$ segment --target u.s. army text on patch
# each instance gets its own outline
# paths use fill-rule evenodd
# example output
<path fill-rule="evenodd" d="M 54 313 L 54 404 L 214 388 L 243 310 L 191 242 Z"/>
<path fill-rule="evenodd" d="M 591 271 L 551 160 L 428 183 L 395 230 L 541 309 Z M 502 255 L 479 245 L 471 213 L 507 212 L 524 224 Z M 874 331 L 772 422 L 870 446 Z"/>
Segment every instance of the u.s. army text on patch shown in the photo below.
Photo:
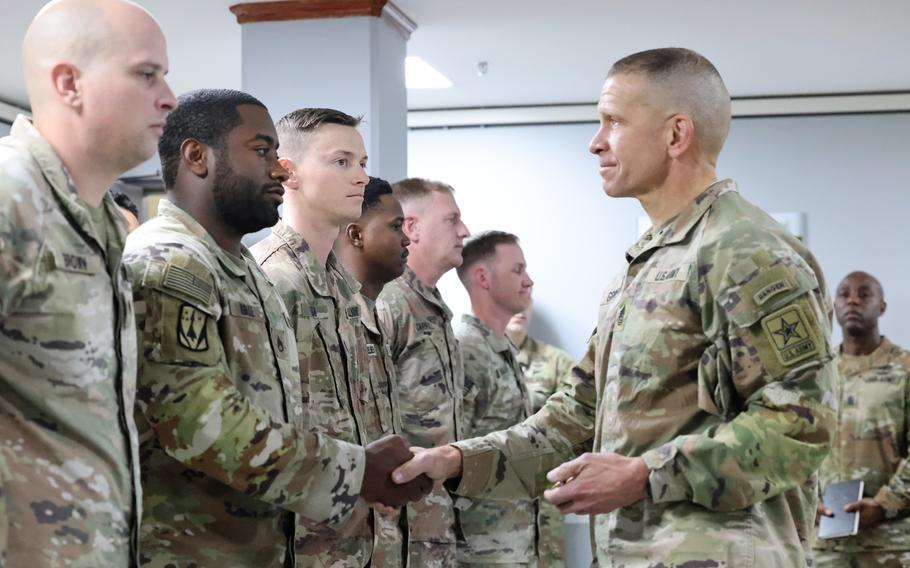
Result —
<path fill-rule="evenodd" d="M 180 346 L 190 351 L 197 352 L 203 352 L 208 350 L 209 346 L 207 335 L 207 322 L 208 314 L 187 303 L 183 303 L 180 307 L 177 322 L 177 341 Z"/>
<path fill-rule="evenodd" d="M 790 366 L 818 354 L 820 350 L 820 343 L 813 330 L 809 325 L 811 321 L 806 315 L 800 305 L 794 304 L 785 307 L 763 318 L 761 323 L 765 333 L 779 361 L 785 366 Z"/>

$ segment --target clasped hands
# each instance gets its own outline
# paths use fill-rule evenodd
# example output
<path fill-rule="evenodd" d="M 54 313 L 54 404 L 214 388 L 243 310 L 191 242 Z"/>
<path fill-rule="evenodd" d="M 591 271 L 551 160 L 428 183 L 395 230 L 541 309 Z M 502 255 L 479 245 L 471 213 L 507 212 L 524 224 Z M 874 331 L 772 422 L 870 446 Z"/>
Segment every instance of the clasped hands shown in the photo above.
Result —
<path fill-rule="evenodd" d="M 562 513 L 591 514 L 603 514 L 632 504 L 646 497 L 649 471 L 642 458 L 631 458 L 612 453 L 587 453 L 550 471 L 546 478 L 555 485 L 544 492 L 544 498 L 557 506 Z M 433 481 L 437 488 L 446 480 L 461 475 L 463 463 L 461 451 L 453 446 L 442 446 L 432 449 L 410 448 L 415 457 L 393 471 L 392 478 L 396 483 L 406 484 L 425 476 Z"/>

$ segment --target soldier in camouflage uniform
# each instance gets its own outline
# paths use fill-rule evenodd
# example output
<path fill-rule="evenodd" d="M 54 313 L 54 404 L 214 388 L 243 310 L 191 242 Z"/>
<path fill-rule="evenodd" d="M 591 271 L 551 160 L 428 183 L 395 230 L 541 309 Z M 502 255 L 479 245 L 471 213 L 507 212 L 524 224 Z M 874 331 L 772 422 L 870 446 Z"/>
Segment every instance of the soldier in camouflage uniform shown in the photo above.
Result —
<path fill-rule="evenodd" d="M 700 55 L 686 49 L 668 48 L 637 53 L 615 63 L 607 78 L 599 104 L 601 126 L 590 146 L 599 158 L 605 193 L 613 197 L 637 196 L 654 224 L 626 253 L 627 266 L 606 289 L 586 354 L 573 370 L 570 387 L 553 395 L 540 412 L 516 428 L 422 453 L 393 475 L 400 481 L 426 470 L 436 479 L 461 475 L 457 493 L 498 498 L 543 495 L 565 513 L 592 514 L 596 556 L 601 567 L 708 566 L 790 567 L 810 565 L 818 469 L 829 450 L 834 422 L 832 387 L 835 371 L 829 337 L 829 301 L 821 270 L 806 247 L 763 212 L 742 198 L 731 180 L 716 181 L 715 164 L 730 123 L 730 98 L 716 69 Z M 545 473 L 592 441 L 595 450 Z M 547 481 L 561 485 L 545 491 Z"/>
<path fill-rule="evenodd" d="M 33 118 L 17 117 L 9 136 L 0 140 L 0 566 L 55 567 L 135 566 L 138 560 L 137 534 L 140 511 L 138 440 L 132 412 L 136 390 L 136 351 L 131 289 L 121 262 L 126 226 L 107 190 L 119 175 L 153 155 L 159 133 L 147 125 L 161 122 L 176 102 L 162 75 L 168 66 L 164 38 L 156 22 L 145 10 L 127 2 L 62 2 L 49 3 L 35 18 L 25 36 L 22 54 Z M 148 81 L 135 77 L 135 61 L 150 69 Z"/>
<path fill-rule="evenodd" d="M 910 467 L 908 461 L 910 438 L 910 353 L 880 335 L 878 321 L 886 307 L 881 284 L 872 276 L 863 272 L 853 272 L 838 285 L 835 296 L 835 313 L 843 331 L 843 342 L 836 357 L 839 373 L 837 385 L 838 419 L 832 452 L 823 463 L 820 473 L 822 491 L 828 483 L 859 479 L 864 481 L 863 499 L 847 505 L 847 509 L 859 511 L 859 533 L 855 536 L 814 542 L 816 566 L 835 568 L 896 567 L 910 566 Z M 824 505 L 819 503 L 820 514 L 825 514 Z"/>
<path fill-rule="evenodd" d="M 519 350 L 517 359 L 522 371 L 522 376 L 531 401 L 532 411 L 536 413 L 556 391 L 569 386 L 574 359 L 564 350 L 536 339 L 527 334 L 527 330 L 532 320 L 533 305 L 531 301 L 525 310 L 514 315 L 510 320 L 506 328 L 506 334 Z M 538 547 L 540 568 L 565 568 L 565 534 L 564 517 L 552 503 L 542 499 L 538 501 Z"/>
<path fill-rule="evenodd" d="M 291 175 L 285 183 L 286 199 L 284 218 L 274 227 L 271 235 L 251 248 L 252 252 L 285 301 L 296 333 L 306 427 L 350 443 L 365 444 L 391 431 L 380 433 L 371 427 L 375 421 L 385 422 L 391 428 L 392 408 L 373 396 L 367 384 L 364 350 L 367 343 L 361 323 L 362 312 L 356 296 L 361 285 L 339 263 L 332 250 L 341 228 L 360 217 L 365 183 L 369 180 L 364 170 L 367 158 L 361 135 L 356 130 L 359 120 L 334 109 L 301 109 L 284 116 L 276 125 L 282 146 L 282 163 Z M 339 529 L 302 519 L 295 543 L 298 566 L 327 566 L 361 568 L 369 563 L 374 545 L 375 512 L 360 501 L 350 521 Z"/>
<path fill-rule="evenodd" d="M 292 566 L 296 515 L 329 526 L 342 526 L 362 498 L 402 505 L 403 500 L 387 491 L 384 480 L 390 464 L 409 455 L 403 438 L 365 448 L 306 430 L 291 323 L 279 295 L 241 243 L 242 236 L 276 222 L 287 173 L 277 161 L 277 135 L 266 108 L 253 97 L 236 91 L 204 90 L 181 96 L 179 108 L 169 116 L 159 148 L 168 198 L 159 205 L 159 215 L 129 235 L 125 256 L 133 281 L 140 344 L 138 413 L 144 493 L 144 514 L 141 535 L 142 563 L 152 566 Z"/>
<path fill-rule="evenodd" d="M 334 249 L 340 261 L 361 284 L 360 293 L 355 296 L 360 308 L 361 325 L 365 340 L 357 346 L 358 365 L 362 378 L 354 383 L 358 388 L 358 399 L 362 405 L 375 411 L 363 413 L 366 437 L 376 439 L 391 432 L 398 433 L 402 432 L 396 371 L 388 345 L 386 334 L 379 325 L 375 302 L 383 287 L 404 272 L 410 242 L 403 230 L 404 216 L 401 206 L 392 194 L 392 189 L 388 182 L 372 176 L 365 188 L 361 218 L 346 227 L 339 236 Z M 392 511 L 378 514 L 375 518 L 375 534 L 371 567 L 397 568 L 407 565 L 407 548 L 408 520 L 406 511 Z"/>
<path fill-rule="evenodd" d="M 405 213 L 404 231 L 410 240 L 408 267 L 402 276 L 385 286 L 376 304 L 382 328 L 388 332 L 392 355 L 398 372 L 401 414 L 405 435 L 415 445 L 429 447 L 447 444 L 462 438 L 462 401 L 471 394 L 466 392 L 461 354 L 451 326 L 452 314 L 435 285 L 443 274 L 462 263 L 462 242 L 470 234 L 462 220 L 450 186 L 421 179 L 411 178 L 393 184 L 394 193 Z M 423 501 L 408 507 L 408 518 L 421 520 L 409 524 L 409 556 L 412 567 L 453 567 L 456 562 L 455 512 L 452 498 L 445 489 L 439 488 Z"/>
<path fill-rule="evenodd" d="M 531 404 L 517 359 L 517 351 L 504 332 L 510 317 L 529 306 L 532 282 L 528 274 L 523 253 L 514 235 L 497 231 L 488 231 L 475 236 L 465 243 L 462 265 L 456 270 L 470 297 L 473 315 L 464 314 L 454 330 L 463 354 L 466 382 L 475 394 L 464 405 L 465 436 L 476 437 L 508 428 L 523 421 L 531 414 Z M 455 502 L 459 512 L 460 533 L 457 552 L 459 565 L 469 567 L 498 566 L 537 566 L 537 505 L 535 501 L 523 500 L 513 503 L 461 497 Z"/>

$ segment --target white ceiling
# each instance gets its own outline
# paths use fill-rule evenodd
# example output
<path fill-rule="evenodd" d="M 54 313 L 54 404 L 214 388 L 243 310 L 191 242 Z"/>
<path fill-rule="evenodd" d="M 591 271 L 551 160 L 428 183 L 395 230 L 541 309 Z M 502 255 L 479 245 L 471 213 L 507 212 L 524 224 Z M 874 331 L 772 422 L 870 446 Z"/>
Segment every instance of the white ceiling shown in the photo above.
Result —
<path fill-rule="evenodd" d="M 717 65 L 734 96 L 910 90 L 910 3 L 905 0 L 766 0 L 760 1 L 672 0 L 392 0 L 419 25 L 409 42 L 408 53 L 422 57 L 451 79 L 456 86 L 447 90 L 409 92 L 409 108 L 448 108 L 505 105 L 591 102 L 596 99 L 603 76 L 613 60 L 632 52 L 653 47 L 673 45 L 689 47 L 703 53 Z M 138 0 L 158 17 L 168 39 L 172 86 L 177 93 L 201 87 L 240 87 L 240 28 L 227 8 L 237 0 Z M 28 23 L 44 0 L 3 0 L 4 19 L 0 27 L 0 99 L 24 107 L 26 103 L 19 62 L 19 46 Z M 487 75 L 479 78 L 475 68 L 478 60 L 490 63 Z"/>

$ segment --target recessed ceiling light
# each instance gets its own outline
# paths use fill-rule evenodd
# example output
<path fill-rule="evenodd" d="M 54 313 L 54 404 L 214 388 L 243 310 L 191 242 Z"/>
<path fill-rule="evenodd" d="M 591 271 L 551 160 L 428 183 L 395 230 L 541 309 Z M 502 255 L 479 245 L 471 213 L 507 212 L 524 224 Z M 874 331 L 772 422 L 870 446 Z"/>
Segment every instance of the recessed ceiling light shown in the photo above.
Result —
<path fill-rule="evenodd" d="M 406 73 L 406 87 L 409 89 L 431 89 L 450 88 L 454 84 L 446 77 L 419 57 L 415 56 L 407 56 L 405 61 Z"/>

